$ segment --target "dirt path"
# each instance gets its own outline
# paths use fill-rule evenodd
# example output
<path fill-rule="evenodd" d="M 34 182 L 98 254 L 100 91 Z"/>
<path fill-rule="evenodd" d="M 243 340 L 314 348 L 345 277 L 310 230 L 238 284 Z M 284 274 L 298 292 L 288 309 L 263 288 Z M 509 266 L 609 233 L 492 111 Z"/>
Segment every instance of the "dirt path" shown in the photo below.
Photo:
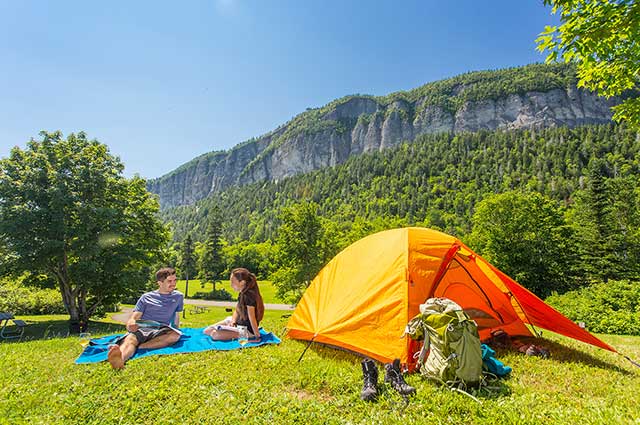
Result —
<path fill-rule="evenodd" d="M 184 302 L 187 305 L 213 306 L 218 307 L 235 307 L 236 303 L 237 302 L 225 301 L 197 300 L 193 299 L 185 299 Z M 130 316 L 133 309 L 129 307 L 124 307 L 121 312 L 112 316 L 113 320 L 123 323 L 126 323 Z M 282 304 L 265 304 L 265 310 L 280 310 L 291 311 L 296 307 L 292 305 Z"/>

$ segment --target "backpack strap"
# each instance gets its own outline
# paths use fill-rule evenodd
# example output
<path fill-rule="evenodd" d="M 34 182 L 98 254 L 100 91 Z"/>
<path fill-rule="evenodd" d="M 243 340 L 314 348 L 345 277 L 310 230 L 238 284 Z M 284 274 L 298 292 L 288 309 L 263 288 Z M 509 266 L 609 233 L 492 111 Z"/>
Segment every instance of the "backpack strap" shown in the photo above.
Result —
<path fill-rule="evenodd" d="M 428 331 L 427 333 L 426 324 L 422 323 L 424 335 L 424 342 L 419 355 L 418 360 L 418 364 L 423 366 L 426 355 L 430 348 L 430 337 Z"/>

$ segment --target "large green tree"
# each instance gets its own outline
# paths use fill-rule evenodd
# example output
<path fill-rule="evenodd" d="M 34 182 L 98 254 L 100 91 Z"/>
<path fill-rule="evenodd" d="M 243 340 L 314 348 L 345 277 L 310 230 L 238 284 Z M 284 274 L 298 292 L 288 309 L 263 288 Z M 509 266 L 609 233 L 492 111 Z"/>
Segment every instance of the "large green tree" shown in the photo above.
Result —
<path fill-rule="evenodd" d="M 537 40 L 539 51 L 549 51 L 547 61 L 563 60 L 577 63 L 579 85 L 608 97 L 622 94 L 626 91 L 640 89 L 640 4 L 635 0 L 544 0 L 544 4 L 552 6 L 553 13 L 560 13 L 561 26 L 547 26 Z M 627 99 L 620 105 L 614 108 L 616 120 L 624 120 L 636 128 L 640 129 L 640 98 L 634 96 Z"/>
<path fill-rule="evenodd" d="M 538 193 L 529 193 L 513 191 L 490 196 L 479 203 L 472 219 L 473 229 L 469 239 L 470 245 L 488 260 L 538 296 L 545 297 L 555 291 L 564 292 L 571 288 L 571 272 L 573 265 L 572 250 L 569 245 L 570 236 L 561 211 L 554 201 Z"/>
<path fill-rule="evenodd" d="M 127 179 L 121 175 L 124 167 L 120 160 L 109 153 L 107 146 L 94 140 L 88 140 L 84 133 L 70 134 L 65 140 L 60 132 L 41 132 L 42 141 L 30 140 L 26 149 L 14 148 L 8 158 L 0 160 L 0 242 L 5 248 L 8 254 L 1 266 L 0 273 L 18 275 L 27 272 L 31 275 L 45 275 L 56 281 L 69 316 L 72 330 L 76 330 L 104 305 L 112 304 L 127 296 L 135 295 L 146 286 L 149 272 L 148 267 L 154 263 L 168 239 L 168 233 L 157 217 L 159 203 L 146 190 L 144 180 L 138 177 Z"/>
<path fill-rule="evenodd" d="M 317 203 L 304 201 L 283 208 L 280 215 L 281 225 L 278 230 L 278 236 L 276 247 L 278 268 L 272 275 L 271 279 L 277 288 L 277 297 L 285 301 L 297 302 L 314 277 L 320 270 L 334 250 L 332 239 L 327 237 L 324 221 L 318 214 L 318 207 Z"/>
<path fill-rule="evenodd" d="M 258 279 L 265 279 L 269 274 L 273 267 L 274 247 L 270 241 L 259 243 L 253 243 L 246 241 L 237 240 L 234 244 L 223 247 L 223 258 L 225 259 L 226 267 L 224 273 L 228 276 L 234 268 L 241 267 L 249 269 L 256 275 Z"/>

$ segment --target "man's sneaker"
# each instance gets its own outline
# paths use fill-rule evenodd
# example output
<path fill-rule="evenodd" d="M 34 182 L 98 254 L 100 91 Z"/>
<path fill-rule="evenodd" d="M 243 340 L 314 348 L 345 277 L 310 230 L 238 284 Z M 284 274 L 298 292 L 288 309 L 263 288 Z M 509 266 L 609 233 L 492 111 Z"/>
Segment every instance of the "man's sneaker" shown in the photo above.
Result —
<path fill-rule="evenodd" d="M 372 401 L 376 400 L 377 396 L 377 391 L 378 371 L 377 367 L 375 363 L 372 359 L 367 358 L 362 361 L 363 381 L 363 388 L 361 394 L 361 399 L 367 401 Z"/>
<path fill-rule="evenodd" d="M 415 394 L 416 391 L 415 388 L 407 384 L 404 379 L 400 370 L 400 359 L 394 359 L 393 363 L 389 363 L 385 364 L 385 377 L 384 379 L 385 383 L 389 383 L 396 391 L 403 395 L 410 395 Z"/>

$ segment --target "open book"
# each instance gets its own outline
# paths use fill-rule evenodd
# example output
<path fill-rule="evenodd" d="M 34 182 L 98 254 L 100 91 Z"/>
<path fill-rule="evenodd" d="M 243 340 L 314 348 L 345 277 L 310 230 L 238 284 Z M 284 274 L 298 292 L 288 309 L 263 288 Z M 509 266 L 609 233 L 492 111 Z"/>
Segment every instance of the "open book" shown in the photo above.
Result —
<path fill-rule="evenodd" d="M 163 326 L 167 326 L 179 334 L 182 335 L 181 331 L 170 324 L 166 324 L 159 322 L 151 320 L 138 319 L 140 320 L 136 320 L 136 324 L 141 328 L 159 328 Z"/>

